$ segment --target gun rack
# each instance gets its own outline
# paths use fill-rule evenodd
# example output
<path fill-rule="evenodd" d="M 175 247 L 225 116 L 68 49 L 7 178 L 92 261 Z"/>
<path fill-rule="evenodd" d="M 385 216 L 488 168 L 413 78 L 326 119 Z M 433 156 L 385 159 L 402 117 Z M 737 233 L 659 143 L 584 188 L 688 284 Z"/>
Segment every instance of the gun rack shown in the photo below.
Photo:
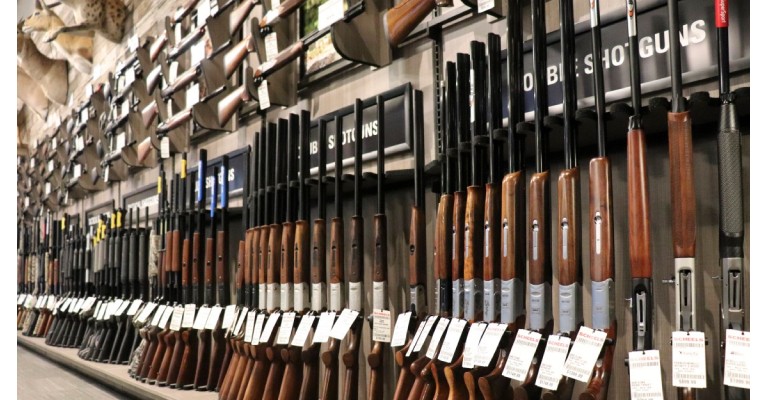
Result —
<path fill-rule="evenodd" d="M 504 18 L 506 15 L 507 7 L 507 3 L 503 1 L 498 1 L 494 0 L 494 7 L 484 12 L 496 18 Z M 473 13 L 477 13 L 477 0 L 460 0 L 463 4 L 470 8 Z"/>
<path fill-rule="evenodd" d="M 297 88 L 298 87 L 296 79 L 299 72 L 297 62 L 290 62 L 266 78 L 268 92 L 270 105 L 287 106 L 295 103 Z M 285 49 L 294 44 L 292 39 L 298 37 L 298 26 L 296 18 L 288 18 L 279 21 L 270 28 L 276 35 L 277 49 Z M 259 26 L 261 15 L 250 20 L 250 32 L 256 43 L 256 52 L 260 63 L 267 62 L 267 54 L 265 41 L 266 37 L 261 31 Z M 253 73 L 242 76 L 244 80 L 254 80 Z M 263 14 L 269 11 L 265 5 L 263 8 Z"/>
<path fill-rule="evenodd" d="M 192 116 L 196 124 L 205 129 L 213 131 L 233 131 L 237 129 L 237 119 L 233 117 L 244 102 L 248 100 L 253 100 L 257 98 L 257 93 L 253 79 L 246 79 L 241 87 L 235 87 L 220 93 L 214 98 L 197 104 L 193 107 Z M 250 67 L 246 67 L 245 72 L 246 76 L 252 76 L 253 73 Z"/>
<path fill-rule="evenodd" d="M 189 128 L 189 124 L 185 124 L 175 129 L 165 132 L 161 134 L 157 132 L 157 124 L 152 124 L 153 127 L 149 130 L 150 137 L 152 138 L 152 144 L 155 149 L 160 150 L 161 148 L 161 141 L 163 137 L 168 137 L 170 153 L 175 154 L 182 151 L 186 148 Z M 168 108 L 173 108 L 172 104 L 168 107 L 169 104 L 163 102 L 159 91 L 155 91 L 155 101 L 157 105 L 157 112 L 160 120 L 167 121 L 172 115 L 169 114 Z"/>
<path fill-rule="evenodd" d="M 362 64 L 380 67 L 390 64 L 392 60 L 392 52 L 386 37 L 384 15 L 392 5 L 391 0 L 362 0 L 356 5 L 351 7 L 345 14 L 344 19 L 333 24 L 330 30 L 333 45 L 338 54 L 345 59 Z M 358 16 L 355 7 L 363 8 Z"/>
<path fill-rule="evenodd" d="M 237 36 L 252 10 L 259 1 L 253 0 L 243 0 L 236 6 L 231 7 L 234 3 L 234 1 L 227 2 L 224 6 L 219 6 L 219 11 L 207 19 L 206 24 L 209 28 L 208 33 L 215 53 L 224 51 L 232 45 Z"/>

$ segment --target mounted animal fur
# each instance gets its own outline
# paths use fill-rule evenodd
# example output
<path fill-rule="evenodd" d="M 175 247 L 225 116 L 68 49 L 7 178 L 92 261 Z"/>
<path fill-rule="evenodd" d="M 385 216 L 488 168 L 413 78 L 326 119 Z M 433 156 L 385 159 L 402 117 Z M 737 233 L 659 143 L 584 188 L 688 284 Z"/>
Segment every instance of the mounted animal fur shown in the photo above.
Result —
<path fill-rule="evenodd" d="M 47 98 L 56 103 L 64 105 L 67 101 L 68 87 L 67 62 L 60 60 L 52 60 L 44 56 L 36 47 L 34 43 L 29 36 L 21 31 L 19 26 L 17 26 L 17 66 L 23 70 L 29 77 L 38 83 L 40 87 L 44 92 Z"/>
<path fill-rule="evenodd" d="M 79 35 L 92 36 L 94 31 L 108 40 L 118 43 L 122 40 L 127 16 L 127 11 L 126 7 L 121 0 L 60 0 L 61 3 L 71 8 L 75 14 L 76 25 L 68 26 L 64 26 L 53 31 L 49 35 L 46 41 L 51 41 L 57 38 L 57 36 L 63 33 L 69 33 Z"/>
<path fill-rule="evenodd" d="M 88 36 L 81 36 L 68 33 L 59 33 L 52 43 L 61 57 L 50 57 L 57 59 L 66 59 L 79 71 L 85 74 L 91 74 L 92 60 L 93 38 Z M 57 15 L 43 2 L 38 2 L 43 8 L 37 10 L 23 22 L 22 31 L 31 34 L 34 32 L 43 33 L 57 31 L 66 25 L 63 20 Z"/>

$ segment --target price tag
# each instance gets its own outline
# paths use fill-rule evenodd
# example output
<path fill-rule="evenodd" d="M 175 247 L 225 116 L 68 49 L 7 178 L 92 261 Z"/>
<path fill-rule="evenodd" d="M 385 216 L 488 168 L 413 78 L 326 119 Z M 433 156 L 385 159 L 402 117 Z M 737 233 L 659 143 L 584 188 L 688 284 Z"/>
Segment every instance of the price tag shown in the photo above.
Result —
<path fill-rule="evenodd" d="M 122 132 L 116 136 L 116 150 L 118 150 L 122 149 L 125 145 L 126 141 L 125 140 L 125 134 L 126 133 Z"/>
<path fill-rule="evenodd" d="M 248 308 L 247 307 L 243 307 L 240 311 L 239 316 L 235 325 L 234 329 L 232 330 L 232 334 L 236 336 L 239 335 L 245 320 L 246 320 L 248 312 Z"/>
<path fill-rule="evenodd" d="M 270 32 L 265 38 L 265 43 L 266 57 L 267 61 L 272 60 L 277 56 L 279 52 L 277 40 L 277 36 L 275 32 Z"/>
<path fill-rule="evenodd" d="M 686 332 L 676 331 L 672 333 L 672 364 L 673 386 L 680 387 L 706 388 L 706 365 L 705 344 L 706 340 L 703 332 Z"/>
<path fill-rule="evenodd" d="M 76 164 L 74 165 L 73 176 L 75 178 L 79 178 L 81 175 L 81 168 L 82 168 L 80 164 Z"/>
<path fill-rule="evenodd" d="M 273 330 L 281 314 L 279 312 L 275 312 L 270 314 L 260 338 L 260 343 L 268 343 L 270 339 Z"/>
<path fill-rule="evenodd" d="M 132 84 L 135 80 L 135 71 L 133 67 L 132 66 L 128 68 L 127 68 L 125 72 L 125 83 L 126 87 Z"/>
<path fill-rule="evenodd" d="M 82 311 L 86 311 L 90 310 L 94 303 L 95 303 L 96 299 L 95 297 L 90 297 L 86 299 L 79 299 L 77 303 L 78 305 L 77 307 L 78 309 L 82 307 Z"/>
<path fill-rule="evenodd" d="M 26 294 L 21 294 L 17 299 L 17 305 L 22 305 L 27 296 Z"/>
<path fill-rule="evenodd" d="M 317 327 L 314 334 L 313 339 L 313 343 L 324 343 L 328 340 L 331 329 L 332 329 L 335 317 L 335 312 L 325 312 L 320 315 Z"/>
<path fill-rule="evenodd" d="M 328 0 L 319 6 L 318 13 L 318 30 L 322 30 L 331 25 L 335 22 L 340 20 L 344 17 L 343 0 Z"/>
<path fill-rule="evenodd" d="M 660 363 L 659 350 L 647 350 L 645 351 L 635 351 L 629 352 L 630 390 L 632 400 L 664 400 L 663 394 Z"/>
<path fill-rule="evenodd" d="M 196 307 L 195 303 L 185 304 L 184 308 L 182 320 L 181 324 L 181 328 L 193 328 L 194 323 Z"/>
<path fill-rule="evenodd" d="M 107 309 L 111 306 L 112 302 L 108 303 L 102 303 L 102 305 L 100 309 L 99 310 L 97 318 L 99 320 L 105 320 L 106 318 Z"/>
<path fill-rule="evenodd" d="M 94 63 L 92 66 L 92 80 L 97 80 L 101 75 L 101 65 L 98 63 Z"/>
<path fill-rule="evenodd" d="M 90 307 L 86 309 L 84 306 L 85 299 L 81 298 L 77 300 L 79 301 L 73 301 L 70 305 L 70 312 L 86 312 L 88 311 L 92 308 Z M 101 305 L 101 302 L 97 303 Z"/>
<path fill-rule="evenodd" d="M 236 310 L 236 305 L 228 305 L 225 309 L 223 318 L 222 327 L 224 327 L 231 330 L 235 319 Z"/>
<path fill-rule="evenodd" d="M 253 337 L 251 343 L 253 345 L 258 345 L 262 330 L 266 317 L 265 313 L 259 313 L 256 317 L 256 321 L 254 325 L 254 332 Z"/>
<path fill-rule="evenodd" d="M 132 35 L 129 39 L 128 44 L 130 51 L 133 52 L 137 50 L 139 46 L 139 39 L 138 35 Z"/>
<path fill-rule="evenodd" d="M 158 326 L 163 329 L 165 329 L 171 316 L 174 312 L 174 308 L 169 306 L 165 309 L 159 324 Z"/>
<path fill-rule="evenodd" d="M 200 91 L 198 83 L 192 83 L 186 91 L 186 106 L 191 107 L 199 102 L 200 97 L 199 94 Z"/>
<path fill-rule="evenodd" d="M 726 332 L 726 347 L 724 369 L 724 383 L 725 385 L 749 389 L 751 388 L 750 378 L 751 370 L 751 356 L 750 352 L 751 342 L 751 332 L 728 329 Z"/>
<path fill-rule="evenodd" d="M 250 343 L 252 340 L 254 331 L 254 327 L 255 317 L 256 311 L 254 310 L 247 313 L 245 325 L 245 334 L 244 338 L 245 342 Z"/>
<path fill-rule="evenodd" d="M 563 375 L 587 383 L 607 336 L 606 332 L 595 330 L 582 326 L 580 329 L 566 361 Z"/>
<path fill-rule="evenodd" d="M 93 88 L 91 84 L 87 84 L 85 87 L 85 89 L 86 97 L 90 97 L 93 93 Z"/>
<path fill-rule="evenodd" d="M 372 337 L 373 341 L 389 343 L 391 340 L 391 325 L 390 310 L 374 310 L 373 315 L 373 322 Z"/>
<path fill-rule="evenodd" d="M 158 326 L 159 323 L 161 318 L 164 313 L 167 306 L 163 305 L 160 305 L 155 313 L 151 322 L 150 323 L 151 326 Z"/>
<path fill-rule="evenodd" d="M 166 159 L 170 157 L 170 145 L 168 136 L 163 136 L 160 143 L 161 145 L 161 158 Z"/>
<path fill-rule="evenodd" d="M 271 105 L 269 97 L 268 84 L 267 80 L 263 80 L 258 87 L 257 92 L 260 110 L 264 110 L 268 109 Z"/>
<path fill-rule="evenodd" d="M 172 61 L 169 66 L 168 76 L 165 81 L 166 82 L 170 84 L 170 83 L 175 82 L 176 78 L 178 74 L 179 63 L 176 61 Z M 169 113 L 170 115 L 170 102 L 168 102 Z M 177 27 L 179 26 L 177 23 Z"/>
<path fill-rule="evenodd" d="M 422 334 L 424 330 L 425 325 L 426 327 L 427 320 L 422 320 L 422 321 L 419 325 L 411 341 L 407 351 L 406 356 L 410 356 L 412 353 L 419 338 Z"/>
<path fill-rule="evenodd" d="M 201 1 L 198 7 L 197 12 L 197 22 L 198 26 L 205 24 L 207 19 L 210 15 L 211 11 L 210 7 L 210 3 L 207 1 Z"/>
<path fill-rule="evenodd" d="M 175 37 L 174 43 L 178 43 L 181 41 L 182 37 L 181 23 L 176 23 L 174 27 L 174 39 Z"/>
<path fill-rule="evenodd" d="M 170 326 L 170 330 L 175 332 L 180 330 L 184 314 L 184 307 L 178 306 L 173 309 Z"/>
<path fill-rule="evenodd" d="M 82 136 L 77 136 L 75 140 L 76 150 L 78 152 L 83 150 L 84 148 L 84 140 Z M 33 167 L 34 169 L 34 164 Z"/>
<path fill-rule="evenodd" d="M 109 175 L 110 167 L 111 166 L 107 165 L 104 170 L 104 177 L 103 179 L 105 183 L 108 183 L 109 181 Z"/>
<path fill-rule="evenodd" d="M 218 321 L 223 309 L 219 306 L 215 306 L 211 308 L 210 315 L 208 315 L 204 328 L 210 330 L 216 329 Z"/>
<path fill-rule="evenodd" d="M 440 319 L 436 327 L 426 353 L 426 356 L 433 360 L 437 352 L 437 348 L 440 343 L 443 336 L 450 322 L 449 318 L 440 318 Z"/>
<path fill-rule="evenodd" d="M 200 330 L 205 329 L 205 325 L 210 314 L 211 309 L 206 306 L 202 306 L 199 310 L 193 324 L 193 329 Z"/>
<path fill-rule="evenodd" d="M 343 340 L 349 330 L 359 314 L 358 311 L 350 309 L 344 309 L 336 322 L 333 327 L 331 331 L 330 336 L 339 340 Z"/>
<path fill-rule="evenodd" d="M 457 347 L 467 322 L 463 319 L 453 318 L 449 326 L 438 356 L 438 360 L 448 363 L 452 362 Z"/>
<path fill-rule="evenodd" d="M 57 303 L 56 299 L 53 295 L 49 297 L 47 306 L 45 307 L 50 310 L 54 310 Z"/>
<path fill-rule="evenodd" d="M 24 308 L 32 308 L 35 303 L 36 303 L 37 299 L 34 295 L 30 295 L 32 296 L 29 296 L 25 302 Z"/>
<path fill-rule="evenodd" d="M 293 312 L 287 312 L 283 314 L 281 324 L 279 329 L 277 338 L 276 343 L 282 345 L 288 344 L 290 341 L 290 337 L 293 330 L 294 323 L 296 314 Z"/>
<path fill-rule="evenodd" d="M 67 298 L 59 308 L 60 311 L 64 312 L 69 306 L 73 300 L 72 298 Z M 26 299 L 27 296 L 23 297 Z"/>
<path fill-rule="evenodd" d="M 487 328 L 478 346 L 474 359 L 475 366 L 486 367 L 490 364 L 492 358 L 498 348 L 499 343 L 507 327 L 507 324 L 491 323 Z"/>
<path fill-rule="evenodd" d="M 125 100 L 121 103 L 121 113 L 120 115 L 121 117 L 127 115 L 129 111 L 129 102 Z"/>
<path fill-rule="evenodd" d="M 45 185 L 45 194 L 46 196 L 50 194 L 51 188 L 50 182 L 46 182 Z"/>
<path fill-rule="evenodd" d="M 114 314 L 117 317 L 119 317 L 123 315 L 123 314 L 126 310 L 131 304 L 132 303 L 126 300 L 127 301 L 123 301 L 120 305 L 116 310 Z"/>
<path fill-rule="evenodd" d="M 193 45 L 190 50 L 190 58 L 192 67 L 190 68 L 194 68 L 198 63 L 205 58 L 205 44 L 206 44 L 204 40 L 200 40 L 200 41 Z"/>
<path fill-rule="evenodd" d="M 53 171 L 54 167 L 54 162 L 53 160 L 49 160 L 47 164 L 47 170 L 50 171 L 48 172 Z"/>
<path fill-rule="evenodd" d="M 433 326 L 437 320 L 437 315 L 428 317 L 420 335 L 418 337 L 416 341 L 415 345 L 412 350 L 418 353 L 422 348 Z"/>
<path fill-rule="evenodd" d="M 147 304 L 147 305 L 143 310 L 141 314 L 139 315 L 138 320 L 141 323 L 145 323 L 148 318 L 154 309 L 155 309 L 156 305 L 156 304 L 151 302 Z"/>
<path fill-rule="evenodd" d="M 47 300 L 46 296 L 40 296 L 42 297 L 38 297 L 35 303 L 34 307 L 35 309 L 39 309 L 42 303 Z"/>
<path fill-rule="evenodd" d="M 462 368 L 474 368 L 474 355 L 478 345 L 488 324 L 480 322 L 481 323 L 473 323 L 470 328 L 465 344 L 463 356 Z"/>
<path fill-rule="evenodd" d="M 393 330 L 391 343 L 389 344 L 393 347 L 403 346 L 407 338 L 407 334 L 411 316 L 411 312 L 409 311 L 399 315 L 396 321 L 395 326 Z"/>
<path fill-rule="evenodd" d="M 508 356 L 502 375 L 511 379 L 519 381 L 523 381 L 527 375 L 532 361 L 541 339 L 542 335 L 538 332 L 519 329 L 517 333 L 513 344 Z"/>
<path fill-rule="evenodd" d="M 290 346 L 303 347 L 306 342 L 308 335 L 314 321 L 315 317 L 314 315 L 304 315 L 302 318 Z"/>
<path fill-rule="evenodd" d="M 570 338 L 564 336 L 554 335 L 549 335 L 544 354 L 535 385 L 545 389 L 556 390 L 562 375 L 563 366 L 571 344 Z"/>
<path fill-rule="evenodd" d="M 477 4 L 478 12 L 478 13 L 482 13 L 487 11 L 493 8 L 494 6 L 494 0 L 478 0 Z"/>
<path fill-rule="evenodd" d="M 135 315 L 142 303 L 141 299 L 136 299 L 131 303 L 130 307 L 127 312 L 127 316 L 131 316 Z"/>

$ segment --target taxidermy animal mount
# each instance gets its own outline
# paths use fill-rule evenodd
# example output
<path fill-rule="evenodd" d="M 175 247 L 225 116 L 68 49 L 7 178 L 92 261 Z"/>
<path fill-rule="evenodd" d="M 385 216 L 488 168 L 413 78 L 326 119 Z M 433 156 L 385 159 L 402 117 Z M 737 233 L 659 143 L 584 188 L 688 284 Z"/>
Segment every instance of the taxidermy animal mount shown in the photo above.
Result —
<path fill-rule="evenodd" d="M 75 17 L 76 25 L 70 26 L 64 26 L 51 32 L 49 36 L 46 40 L 51 41 L 57 38 L 57 36 L 63 33 L 70 33 L 80 35 L 93 35 L 94 31 L 108 40 L 119 44 L 123 36 L 127 14 L 126 7 L 121 0 L 60 0 L 61 4 L 68 6 L 73 10 Z"/>
<path fill-rule="evenodd" d="M 66 59 L 79 71 L 85 74 L 91 74 L 92 58 L 93 38 L 89 36 L 84 36 L 67 33 L 60 33 L 56 37 L 52 44 L 64 58 L 54 57 L 57 59 Z M 38 2 L 43 8 L 37 10 L 23 22 L 22 31 L 26 33 L 39 32 L 43 33 L 50 32 L 55 32 L 64 27 L 65 23 L 43 2 Z"/>

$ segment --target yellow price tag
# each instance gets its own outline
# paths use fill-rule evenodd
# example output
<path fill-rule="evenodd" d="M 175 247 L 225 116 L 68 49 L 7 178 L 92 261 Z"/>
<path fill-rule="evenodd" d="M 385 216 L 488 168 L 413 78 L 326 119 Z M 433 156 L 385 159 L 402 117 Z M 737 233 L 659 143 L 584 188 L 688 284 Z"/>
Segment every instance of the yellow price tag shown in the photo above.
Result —
<path fill-rule="evenodd" d="M 180 175 L 181 179 L 186 179 L 187 171 L 187 161 L 186 159 L 182 159 L 181 162 L 181 168 Z"/>

